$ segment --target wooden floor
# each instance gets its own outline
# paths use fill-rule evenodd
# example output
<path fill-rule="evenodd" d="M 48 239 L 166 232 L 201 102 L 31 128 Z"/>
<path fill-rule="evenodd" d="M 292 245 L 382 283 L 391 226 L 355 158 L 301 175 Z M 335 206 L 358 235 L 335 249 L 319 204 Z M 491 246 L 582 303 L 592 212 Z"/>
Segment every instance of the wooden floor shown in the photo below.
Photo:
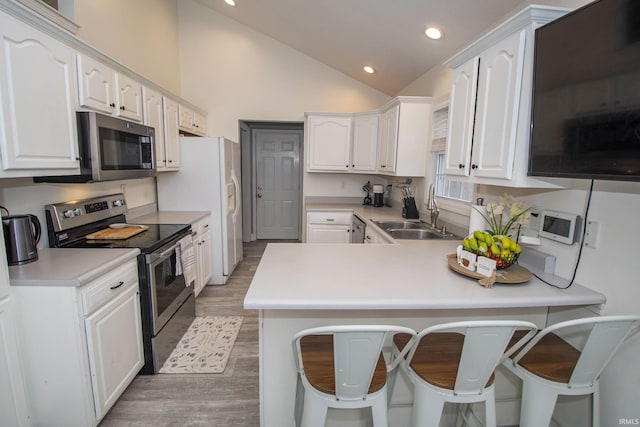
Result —
<path fill-rule="evenodd" d="M 250 427 L 259 426 L 258 331 L 258 320 L 257 311 L 243 310 L 243 299 L 268 241 L 259 241 L 244 244 L 244 258 L 224 286 L 207 286 L 196 299 L 196 316 L 243 315 L 244 320 L 225 371 L 221 374 L 164 374 L 136 377 L 132 383 L 101 422 L 99 427 L 124 426 L 148 426 L 161 427 L 165 426 Z"/>

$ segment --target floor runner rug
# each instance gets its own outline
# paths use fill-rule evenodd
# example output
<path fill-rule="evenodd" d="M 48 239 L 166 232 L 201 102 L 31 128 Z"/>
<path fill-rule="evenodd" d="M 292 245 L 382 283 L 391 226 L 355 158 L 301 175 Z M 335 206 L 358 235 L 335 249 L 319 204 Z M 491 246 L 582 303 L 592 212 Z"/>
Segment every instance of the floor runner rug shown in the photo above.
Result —
<path fill-rule="evenodd" d="M 204 317 L 196 317 L 159 372 L 164 373 L 222 373 L 226 366 L 243 320 L 243 316 L 208 316 Z"/>

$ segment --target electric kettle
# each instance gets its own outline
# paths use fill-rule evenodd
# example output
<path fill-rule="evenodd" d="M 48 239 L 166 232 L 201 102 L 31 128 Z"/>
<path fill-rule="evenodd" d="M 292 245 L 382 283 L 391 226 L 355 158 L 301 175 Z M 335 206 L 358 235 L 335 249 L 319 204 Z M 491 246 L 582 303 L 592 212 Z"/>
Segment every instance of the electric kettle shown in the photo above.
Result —
<path fill-rule="evenodd" d="M 29 214 L 23 215 L 12 215 L 2 217 L 3 228 L 8 262 L 9 265 L 18 265 L 32 262 L 38 259 L 37 246 L 41 236 L 41 225 L 39 220 L 35 215 Z"/>

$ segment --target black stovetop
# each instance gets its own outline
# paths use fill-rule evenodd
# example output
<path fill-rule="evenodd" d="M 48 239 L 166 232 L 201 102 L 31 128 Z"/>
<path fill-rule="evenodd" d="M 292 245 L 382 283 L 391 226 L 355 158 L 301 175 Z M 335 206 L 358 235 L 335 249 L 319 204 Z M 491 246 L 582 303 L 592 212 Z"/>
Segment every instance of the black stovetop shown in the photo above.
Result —
<path fill-rule="evenodd" d="M 125 222 L 124 216 L 117 216 L 110 219 L 60 232 L 54 234 L 53 242 L 50 235 L 50 246 L 64 248 L 138 248 L 144 255 L 155 251 L 176 238 L 180 236 L 188 234 L 190 230 L 190 225 L 186 224 L 146 224 L 148 229 L 127 239 L 91 240 L 84 237 L 89 234 L 106 228 L 113 223 L 120 223 Z"/>

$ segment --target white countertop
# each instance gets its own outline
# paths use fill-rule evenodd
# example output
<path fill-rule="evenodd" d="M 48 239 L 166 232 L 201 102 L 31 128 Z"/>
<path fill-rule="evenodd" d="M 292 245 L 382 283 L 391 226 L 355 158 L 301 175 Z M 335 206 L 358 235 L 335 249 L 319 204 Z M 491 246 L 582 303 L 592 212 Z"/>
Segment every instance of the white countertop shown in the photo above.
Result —
<path fill-rule="evenodd" d="M 450 270 L 445 255 L 454 253 L 459 241 L 413 241 L 403 240 L 400 244 L 389 245 L 331 244 L 269 244 L 261 260 L 244 301 L 245 309 L 264 309 L 285 310 L 308 309 L 336 310 L 343 309 L 450 309 L 561 306 L 603 304 L 606 300 L 604 295 L 577 284 L 564 291 L 547 285 L 535 278 L 524 284 L 495 284 L 493 288 L 483 288 L 477 281 Z"/>
<path fill-rule="evenodd" d="M 112 270 L 127 261 L 134 258 L 140 253 L 139 249 L 122 249 L 108 248 L 98 249 L 64 248 L 46 248 L 39 251 L 37 261 L 19 266 L 9 266 L 10 285 L 14 286 L 82 286 Z"/>
<path fill-rule="evenodd" d="M 132 223 L 149 224 L 192 224 L 210 215 L 210 211 L 157 211 L 139 216 L 133 217 L 127 216 L 127 221 Z"/>

